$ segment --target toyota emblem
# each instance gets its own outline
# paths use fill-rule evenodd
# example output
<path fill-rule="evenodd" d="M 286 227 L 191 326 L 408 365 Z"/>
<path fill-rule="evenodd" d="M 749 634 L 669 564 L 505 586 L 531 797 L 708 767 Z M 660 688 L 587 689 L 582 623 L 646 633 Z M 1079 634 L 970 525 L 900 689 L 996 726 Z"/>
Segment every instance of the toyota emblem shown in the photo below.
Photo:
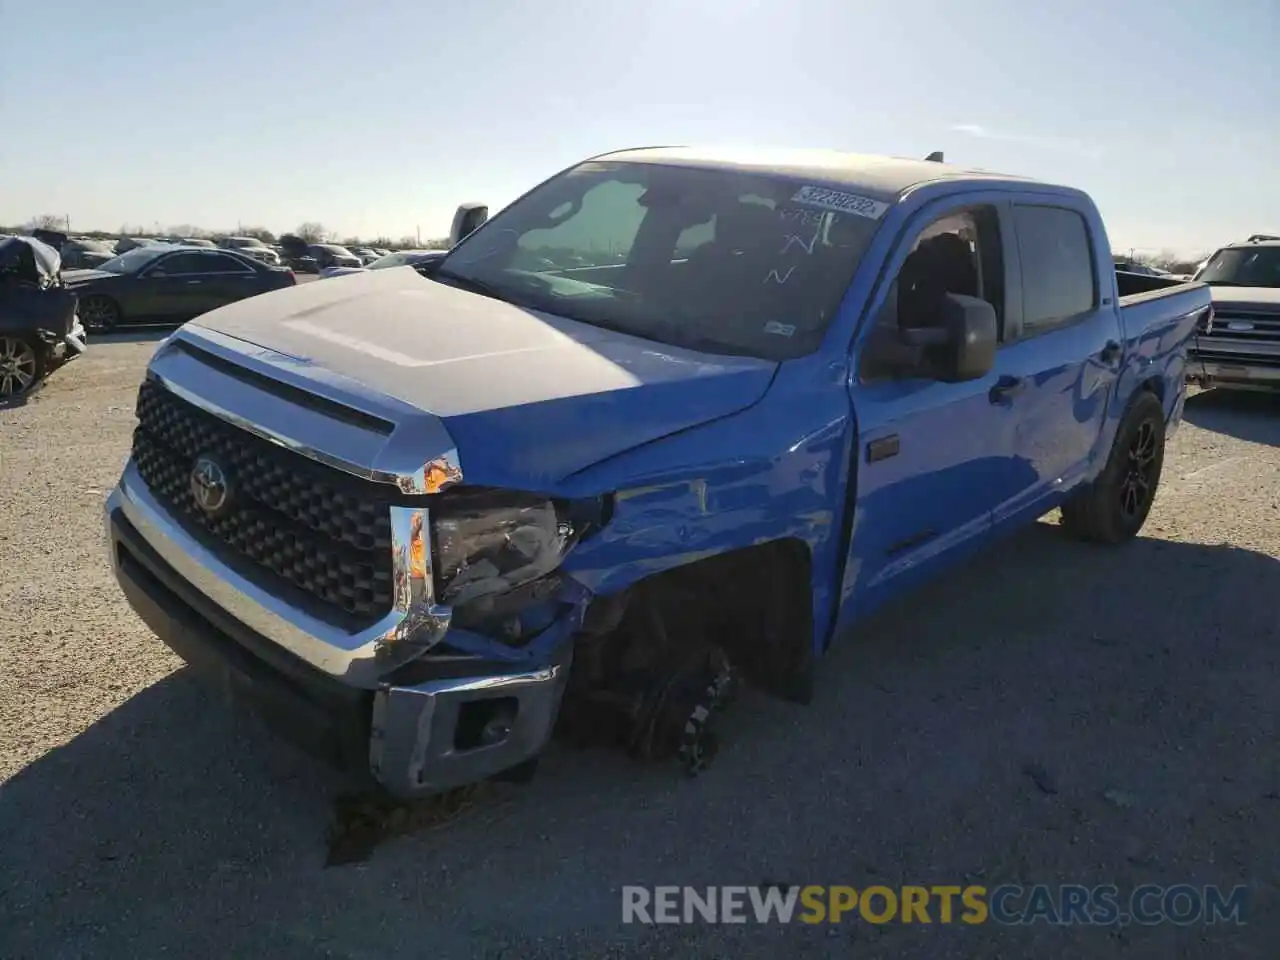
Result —
<path fill-rule="evenodd" d="M 224 510 L 230 499 L 230 486 L 226 473 L 220 464 L 209 456 L 199 456 L 196 461 L 190 477 L 190 484 L 195 503 L 200 510 L 209 515 L 215 515 Z"/>

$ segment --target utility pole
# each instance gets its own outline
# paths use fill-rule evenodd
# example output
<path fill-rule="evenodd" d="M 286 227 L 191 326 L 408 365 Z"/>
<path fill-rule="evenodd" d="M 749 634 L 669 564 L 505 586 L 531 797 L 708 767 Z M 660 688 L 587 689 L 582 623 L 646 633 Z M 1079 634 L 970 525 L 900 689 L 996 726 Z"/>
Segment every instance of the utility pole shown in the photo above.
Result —
<path fill-rule="evenodd" d="M 415 229 L 416 233 L 416 243 L 417 247 L 421 248 L 421 238 L 420 225 L 416 225 Z"/>

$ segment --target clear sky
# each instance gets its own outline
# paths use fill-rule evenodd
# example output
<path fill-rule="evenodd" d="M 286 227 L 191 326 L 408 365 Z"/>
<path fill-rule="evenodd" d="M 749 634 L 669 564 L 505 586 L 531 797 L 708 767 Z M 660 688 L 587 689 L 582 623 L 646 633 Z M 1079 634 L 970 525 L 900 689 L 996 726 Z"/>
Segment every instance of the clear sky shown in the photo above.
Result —
<path fill-rule="evenodd" d="M 1090 190 L 1104 212 L 1115 248 L 1174 249 L 1190 253 L 1261 230 L 1280 231 L 1280 1 L 1137 0 L 1040 4 L 1014 0 L 457 0 L 231 0 L 199 4 L 168 0 L 0 0 L 0 223 L 20 224 L 41 213 L 69 214 L 74 229 L 193 224 L 216 230 L 260 224 L 280 233 L 312 219 L 340 235 L 443 236 L 457 202 L 482 199 L 496 208 L 559 169 L 591 154 L 628 146 L 678 143 L 807 146 L 918 156 L 942 148 L 950 161 L 1063 182 Z"/>

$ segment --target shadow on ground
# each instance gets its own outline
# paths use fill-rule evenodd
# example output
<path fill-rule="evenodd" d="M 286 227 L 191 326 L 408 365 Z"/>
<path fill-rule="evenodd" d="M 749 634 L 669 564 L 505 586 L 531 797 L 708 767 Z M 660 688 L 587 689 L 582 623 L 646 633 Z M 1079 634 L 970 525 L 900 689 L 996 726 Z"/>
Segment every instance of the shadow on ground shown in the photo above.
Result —
<path fill-rule="evenodd" d="M 1206 430 L 1228 435 L 1245 441 L 1273 446 L 1280 446 L 1280 392 L 1272 393 L 1232 391 L 1214 389 L 1201 392 L 1187 399 L 1184 410 L 1184 420 Z"/>
<path fill-rule="evenodd" d="M 141 343 L 158 342 L 173 333 L 179 324 L 167 325 L 129 326 L 120 327 L 108 333 L 96 333 L 90 335 L 90 350 L 94 344 L 120 343 Z"/>
<path fill-rule="evenodd" d="M 869 956 L 1175 956 L 1247 957 L 1279 941 L 1280 829 L 1276 661 L 1280 560 L 1247 550 L 1142 539 L 1116 551 L 1077 545 L 1042 523 L 884 613 L 833 648 L 808 709 L 748 695 L 727 721 L 725 752 L 702 778 L 692 782 L 606 754 L 551 751 L 532 786 L 494 788 L 473 811 L 440 829 L 392 841 L 363 866 L 322 871 L 323 833 L 335 784 L 308 761 L 262 735 L 255 721 L 223 708 L 181 671 L 143 692 L 0 787 L 4 893 L 0 895 L 0 954 L 7 956 L 149 956 L 165 950 L 188 956 L 679 956 L 847 956 L 854 943 Z M 872 926 L 856 921 L 837 928 L 624 927 L 619 924 L 621 884 L 754 884 L 769 880 L 794 884 L 1215 883 L 1255 887 L 1250 927 L 1126 929 Z"/>

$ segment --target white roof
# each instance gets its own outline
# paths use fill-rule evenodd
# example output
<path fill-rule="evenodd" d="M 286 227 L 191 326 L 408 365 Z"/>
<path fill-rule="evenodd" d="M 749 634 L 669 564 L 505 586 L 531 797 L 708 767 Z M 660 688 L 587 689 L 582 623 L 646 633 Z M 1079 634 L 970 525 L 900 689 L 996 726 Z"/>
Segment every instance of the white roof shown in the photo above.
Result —
<path fill-rule="evenodd" d="M 1028 178 L 1004 175 L 932 161 L 811 149 L 702 148 L 685 146 L 666 146 L 631 149 L 605 154 L 592 159 L 664 163 L 710 169 L 735 169 L 773 174 L 830 185 L 857 187 L 863 191 L 895 198 L 915 185 L 930 181 L 964 178 L 1029 183 Z"/>

